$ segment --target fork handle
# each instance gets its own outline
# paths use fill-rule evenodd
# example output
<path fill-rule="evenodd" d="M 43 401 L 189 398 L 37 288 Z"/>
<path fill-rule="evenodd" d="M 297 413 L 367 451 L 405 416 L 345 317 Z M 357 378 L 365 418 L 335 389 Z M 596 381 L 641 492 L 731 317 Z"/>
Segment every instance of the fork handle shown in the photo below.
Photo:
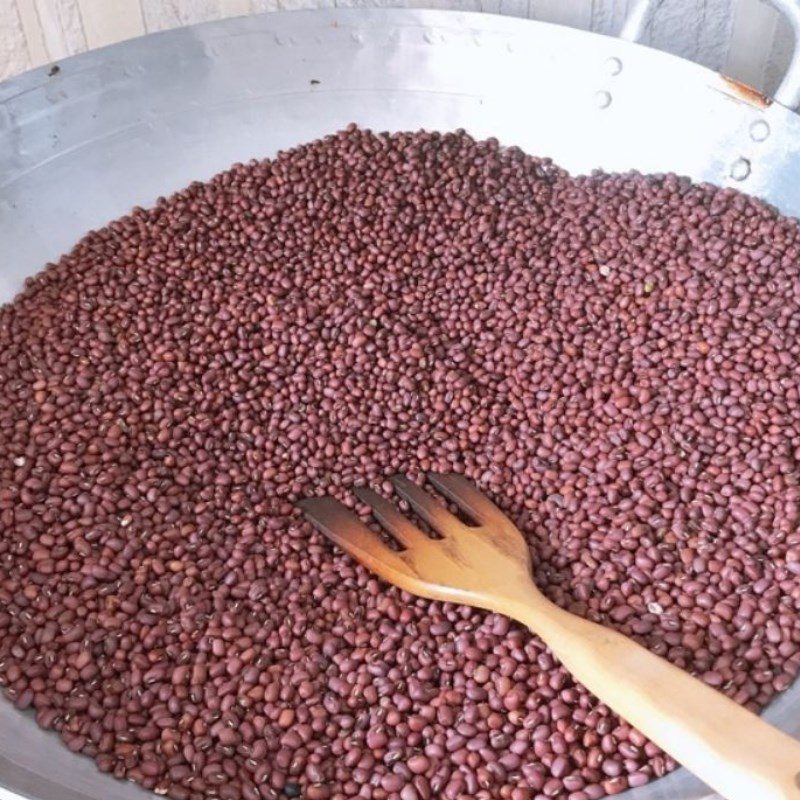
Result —
<path fill-rule="evenodd" d="M 530 598 L 521 603 L 513 602 L 505 611 L 539 635 L 573 675 L 601 700 L 716 791 L 729 800 L 800 800 L 800 743 L 714 689 L 620 634 L 567 612 L 546 600 L 532 587 Z"/>

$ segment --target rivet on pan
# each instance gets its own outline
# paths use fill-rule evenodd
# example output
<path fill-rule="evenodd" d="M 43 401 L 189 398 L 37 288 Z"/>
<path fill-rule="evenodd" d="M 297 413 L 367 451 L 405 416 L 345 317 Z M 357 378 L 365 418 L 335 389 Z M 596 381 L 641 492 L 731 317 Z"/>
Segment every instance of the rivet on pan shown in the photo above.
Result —
<path fill-rule="evenodd" d="M 611 95 L 608 91 L 602 90 L 595 93 L 595 102 L 598 108 L 604 109 L 611 105 L 612 99 Z"/>
<path fill-rule="evenodd" d="M 748 159 L 741 157 L 732 163 L 730 170 L 730 177 L 737 181 L 743 181 L 750 175 L 751 169 L 751 164 Z"/>
<path fill-rule="evenodd" d="M 354 42 L 361 43 L 364 41 L 364 37 L 362 33 L 361 33 L 357 31 L 352 33 L 351 37 Z"/>
<path fill-rule="evenodd" d="M 435 41 L 435 37 L 433 31 L 427 30 L 423 34 L 423 38 L 426 43 L 433 44 Z"/>
<path fill-rule="evenodd" d="M 764 120 L 755 120 L 750 127 L 750 135 L 753 141 L 761 142 L 767 139 L 770 134 L 770 125 Z"/>
<path fill-rule="evenodd" d="M 608 75 L 615 76 L 619 74 L 622 70 L 623 65 L 621 60 L 616 57 L 610 57 L 605 62 Z"/>
<path fill-rule="evenodd" d="M 478 34 L 474 34 L 472 38 L 473 39 L 473 43 L 477 46 L 481 46 L 482 42 L 481 38 Z"/>

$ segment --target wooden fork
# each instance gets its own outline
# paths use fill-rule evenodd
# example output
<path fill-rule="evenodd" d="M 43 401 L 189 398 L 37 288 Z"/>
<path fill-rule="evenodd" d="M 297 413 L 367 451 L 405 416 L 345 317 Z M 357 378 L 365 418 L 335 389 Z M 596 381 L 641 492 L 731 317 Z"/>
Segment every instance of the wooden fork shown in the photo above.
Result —
<path fill-rule="evenodd" d="M 467 526 L 430 495 L 401 475 L 392 480 L 397 492 L 442 538 L 432 539 L 400 513 L 393 504 L 367 487 L 353 490 L 357 497 L 371 508 L 376 519 L 404 549 L 392 550 L 348 509 L 331 497 L 311 498 L 298 503 L 307 517 L 320 531 L 376 574 L 410 593 L 427 598 L 465 604 L 509 615 L 538 634 L 573 675 L 601 700 L 728 800 L 800 800 L 800 744 L 720 693 L 618 633 L 564 611 L 545 598 L 532 582 L 530 552 L 519 530 L 486 496 L 458 474 L 429 474 L 430 483 L 477 524 Z"/>

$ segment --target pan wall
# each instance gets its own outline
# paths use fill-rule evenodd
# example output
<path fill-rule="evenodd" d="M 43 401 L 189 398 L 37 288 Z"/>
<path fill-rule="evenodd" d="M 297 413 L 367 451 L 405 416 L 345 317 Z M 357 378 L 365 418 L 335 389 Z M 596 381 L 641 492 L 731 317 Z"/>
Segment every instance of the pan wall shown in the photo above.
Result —
<path fill-rule="evenodd" d="M 224 17 L 286 9 L 328 6 L 385 6 L 454 8 L 538 19 L 606 33 L 616 32 L 623 21 L 630 0 L 0 0 L 0 79 L 96 47 L 151 32 Z M 791 38 L 785 25 L 774 10 L 760 0 L 665 0 L 653 25 L 649 43 L 721 71 L 769 93 L 777 84 L 791 49 Z"/>

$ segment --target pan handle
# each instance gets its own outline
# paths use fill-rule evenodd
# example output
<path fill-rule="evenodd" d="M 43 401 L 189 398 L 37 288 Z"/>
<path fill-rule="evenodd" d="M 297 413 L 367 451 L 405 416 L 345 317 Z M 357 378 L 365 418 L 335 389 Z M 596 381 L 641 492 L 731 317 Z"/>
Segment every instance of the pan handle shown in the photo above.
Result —
<path fill-rule="evenodd" d="M 771 5 L 784 16 L 791 27 L 794 39 L 794 47 L 793 54 L 785 75 L 774 95 L 774 100 L 789 109 L 796 109 L 800 104 L 800 0 L 767 0 Z M 633 42 L 641 41 L 663 0 L 635 0 L 619 34 L 620 38 Z"/>
<path fill-rule="evenodd" d="M 664 0 L 637 0 L 633 4 L 627 16 L 619 33 L 619 38 L 632 42 L 640 42 L 652 22 L 654 16 L 658 9 L 662 4 Z"/>
<path fill-rule="evenodd" d="M 775 101 L 791 109 L 796 109 L 800 103 L 800 0 L 768 0 L 786 19 L 792 28 L 793 38 L 793 54 L 785 75 L 774 95 Z"/>

